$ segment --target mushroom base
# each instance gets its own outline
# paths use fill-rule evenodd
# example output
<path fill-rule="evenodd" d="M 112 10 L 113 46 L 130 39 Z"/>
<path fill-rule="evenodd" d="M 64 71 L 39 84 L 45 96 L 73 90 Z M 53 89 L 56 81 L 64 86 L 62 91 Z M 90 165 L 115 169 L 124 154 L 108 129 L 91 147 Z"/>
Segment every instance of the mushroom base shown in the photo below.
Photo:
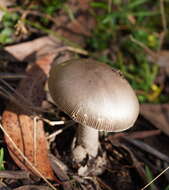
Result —
<path fill-rule="evenodd" d="M 73 146 L 72 151 L 72 156 L 74 161 L 78 163 L 82 161 L 86 158 L 87 154 L 90 157 L 96 157 L 98 152 L 99 144 L 99 134 L 98 130 L 91 128 L 91 127 L 79 125 L 77 130 L 76 133 L 76 137 L 75 141 L 76 141 Z"/>

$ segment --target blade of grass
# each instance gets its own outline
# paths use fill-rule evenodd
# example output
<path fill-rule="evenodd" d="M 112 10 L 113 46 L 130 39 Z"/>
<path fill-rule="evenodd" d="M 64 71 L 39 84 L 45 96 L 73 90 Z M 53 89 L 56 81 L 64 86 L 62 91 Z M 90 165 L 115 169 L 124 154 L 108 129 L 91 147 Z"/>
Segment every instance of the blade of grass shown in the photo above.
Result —
<path fill-rule="evenodd" d="M 140 12 L 130 13 L 134 16 L 142 17 L 145 16 L 147 17 L 148 16 L 155 16 L 161 13 L 158 11 L 151 12 L 149 11 L 144 11 Z"/>
<path fill-rule="evenodd" d="M 153 179 L 153 175 L 151 171 L 148 166 L 145 166 L 145 170 L 146 176 L 148 181 L 152 181 Z M 152 183 L 150 186 L 150 189 L 153 190 L 157 190 L 156 186 Z"/>
<path fill-rule="evenodd" d="M 107 10 L 107 3 L 101 2 L 91 2 L 90 5 L 94 8 L 101 8 Z"/>
<path fill-rule="evenodd" d="M 5 170 L 4 165 L 4 149 L 2 147 L 0 150 L 0 171 Z"/>
<path fill-rule="evenodd" d="M 129 3 L 127 7 L 128 9 L 132 9 L 137 7 L 149 1 L 150 0 L 139 0 L 135 1 L 131 3 Z"/>

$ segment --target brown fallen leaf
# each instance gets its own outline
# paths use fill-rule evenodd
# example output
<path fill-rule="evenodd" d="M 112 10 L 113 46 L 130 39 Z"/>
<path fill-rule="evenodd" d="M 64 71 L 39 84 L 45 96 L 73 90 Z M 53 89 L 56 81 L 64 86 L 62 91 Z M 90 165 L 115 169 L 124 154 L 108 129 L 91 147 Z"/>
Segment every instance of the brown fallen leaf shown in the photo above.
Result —
<path fill-rule="evenodd" d="M 19 44 L 6 46 L 4 49 L 6 51 L 18 60 L 21 61 L 25 60 L 28 57 L 37 52 L 43 48 L 47 46 L 55 48 L 57 48 L 57 44 L 59 44 L 57 39 L 52 37 L 46 36 L 28 42 L 24 42 Z"/>
<path fill-rule="evenodd" d="M 141 115 L 154 125 L 156 127 L 162 131 L 166 134 L 169 135 L 169 104 L 142 104 L 141 107 L 140 111 Z"/>
<path fill-rule="evenodd" d="M 40 120 L 36 120 L 37 115 L 29 110 L 25 110 L 24 105 L 22 105 L 23 109 L 22 109 L 11 103 L 10 103 L 7 108 L 4 112 L 2 118 L 2 123 L 4 128 L 15 143 L 28 159 L 46 178 L 50 179 L 55 180 L 54 174 L 53 174 L 52 170 L 48 156 L 47 146 L 47 142 L 45 136 L 43 126 L 43 122 Z M 40 107 L 43 100 L 45 96 L 44 88 L 44 84 L 46 80 L 46 74 L 44 71 L 48 73 L 50 68 L 50 64 L 53 62 L 54 55 L 48 55 L 43 57 L 34 64 L 30 66 L 27 72 L 27 77 L 21 81 L 17 92 L 21 94 L 34 106 Z M 20 168 L 26 169 L 36 174 L 36 173 L 25 161 L 17 151 L 9 139 L 5 135 L 5 139 L 8 146 L 9 151 L 11 155 Z"/>

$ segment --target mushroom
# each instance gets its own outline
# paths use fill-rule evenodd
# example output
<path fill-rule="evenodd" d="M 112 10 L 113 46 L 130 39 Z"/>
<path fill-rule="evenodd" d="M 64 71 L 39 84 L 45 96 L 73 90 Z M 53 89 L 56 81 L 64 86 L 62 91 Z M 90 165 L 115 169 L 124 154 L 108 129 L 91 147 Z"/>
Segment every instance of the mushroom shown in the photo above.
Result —
<path fill-rule="evenodd" d="M 72 151 L 73 159 L 78 162 L 81 162 L 87 155 L 90 157 L 96 157 L 98 153 L 99 143 L 99 131 L 116 132 L 122 131 L 132 127 L 138 116 L 139 112 L 139 104 L 136 96 L 133 90 L 129 84 L 124 78 L 120 72 L 113 69 L 107 65 L 91 59 L 74 59 L 58 64 L 53 63 L 49 76 L 48 85 L 50 94 L 57 106 L 74 120 L 79 123 L 76 134 L 76 142 Z"/>

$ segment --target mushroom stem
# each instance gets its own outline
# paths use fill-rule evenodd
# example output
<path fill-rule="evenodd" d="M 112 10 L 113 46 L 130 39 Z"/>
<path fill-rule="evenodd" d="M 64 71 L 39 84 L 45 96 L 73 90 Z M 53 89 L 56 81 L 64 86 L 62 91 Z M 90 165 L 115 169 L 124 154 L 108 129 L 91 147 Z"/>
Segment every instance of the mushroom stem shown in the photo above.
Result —
<path fill-rule="evenodd" d="M 95 129 L 90 127 L 86 126 L 79 125 L 76 132 L 76 143 L 74 148 L 73 149 L 73 153 L 72 151 L 73 159 L 77 162 L 81 162 L 85 157 L 86 159 L 87 154 L 92 157 L 96 157 L 98 152 L 99 142 L 99 134 L 98 130 Z"/>

